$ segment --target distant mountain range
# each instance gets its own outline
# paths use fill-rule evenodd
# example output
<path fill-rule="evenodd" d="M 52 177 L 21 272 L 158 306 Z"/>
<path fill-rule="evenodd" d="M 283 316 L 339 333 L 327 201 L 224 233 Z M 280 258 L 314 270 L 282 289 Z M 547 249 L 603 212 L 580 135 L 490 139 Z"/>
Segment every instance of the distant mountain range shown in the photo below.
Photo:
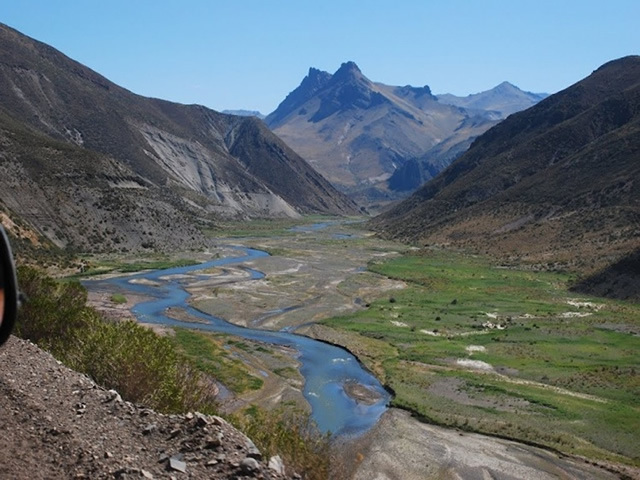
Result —
<path fill-rule="evenodd" d="M 135 95 L 50 47 L 0 24 L 0 140 L 2 161 L 0 165 L 0 214 L 13 224 L 21 224 L 25 235 L 34 235 L 60 246 L 88 250 L 188 247 L 202 242 L 201 227 L 215 225 L 216 220 L 223 217 L 293 217 L 309 213 L 346 215 L 358 212 L 358 207 L 312 168 L 256 118 L 226 115 L 195 105 L 183 105 Z"/>
<path fill-rule="evenodd" d="M 429 87 L 391 86 L 373 82 L 366 77 L 354 62 L 346 62 L 333 74 L 312 68 L 303 80 L 265 120 L 271 129 L 341 190 L 363 204 L 373 204 L 406 195 L 439 172 L 469 147 L 471 141 L 513 111 L 527 108 L 544 96 L 523 92 L 509 84 L 502 84 L 490 91 L 463 98 L 445 94 L 442 99 L 433 95 Z"/>
<path fill-rule="evenodd" d="M 503 259 L 520 259 L 547 267 L 570 268 L 585 272 L 593 271 L 629 254 L 636 259 L 623 265 L 637 264 L 637 251 L 640 247 L 640 56 L 630 56 L 607 63 L 583 80 L 524 111 L 512 115 L 477 138 L 467 152 L 411 196 L 372 221 L 372 226 L 384 236 L 423 245 L 450 245 L 493 254 Z M 607 289 L 596 279 L 584 284 L 603 291 Z"/>
<path fill-rule="evenodd" d="M 492 89 L 463 97 L 456 96 L 451 94 L 438 94 L 437 98 L 442 103 L 461 107 L 471 113 L 492 116 L 497 119 L 503 119 L 512 114 L 530 107 L 534 105 L 548 96 L 546 93 L 534 93 L 522 91 L 514 85 L 505 81 Z"/>

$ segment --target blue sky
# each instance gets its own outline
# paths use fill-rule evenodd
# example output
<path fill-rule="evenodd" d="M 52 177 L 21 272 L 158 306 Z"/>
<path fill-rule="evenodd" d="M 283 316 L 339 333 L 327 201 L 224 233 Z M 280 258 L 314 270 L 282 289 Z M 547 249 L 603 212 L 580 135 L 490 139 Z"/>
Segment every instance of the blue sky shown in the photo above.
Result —
<path fill-rule="evenodd" d="M 269 113 L 299 84 L 311 66 L 334 73 L 343 61 L 354 60 L 369 79 L 392 85 L 429 85 L 434 93 L 468 94 L 486 90 L 506 80 L 528 91 L 554 93 L 576 82 L 609 60 L 640 52 L 640 0 L 543 0 L 535 1 L 515 0 L 224 0 L 19 0 L 5 3 L 0 9 L 0 21 L 38 40 L 43 41 L 135 93 L 185 103 L 199 103 L 217 110 L 243 108 Z"/>

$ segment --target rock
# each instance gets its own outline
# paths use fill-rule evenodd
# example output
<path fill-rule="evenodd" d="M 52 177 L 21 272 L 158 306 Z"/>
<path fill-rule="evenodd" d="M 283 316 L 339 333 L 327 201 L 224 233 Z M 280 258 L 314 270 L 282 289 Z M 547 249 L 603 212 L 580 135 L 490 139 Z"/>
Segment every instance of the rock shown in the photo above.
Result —
<path fill-rule="evenodd" d="M 213 416 L 211 417 L 213 425 L 217 425 L 220 426 L 226 423 L 226 421 L 220 417 L 218 416 Z"/>
<path fill-rule="evenodd" d="M 223 435 L 222 433 L 218 433 L 217 435 L 207 437 L 205 443 L 205 448 L 210 449 L 215 449 L 221 446 L 222 445 Z"/>
<path fill-rule="evenodd" d="M 283 462 L 280 456 L 278 455 L 277 455 L 270 458 L 268 464 L 268 468 L 275 473 L 281 475 L 285 475 L 285 467 Z"/>
<path fill-rule="evenodd" d="M 157 428 L 157 424 L 153 423 L 146 425 L 143 430 L 143 435 L 148 435 L 155 431 Z"/>
<path fill-rule="evenodd" d="M 202 427 L 207 426 L 209 423 L 208 417 L 204 415 L 201 413 L 197 412 L 196 411 L 195 416 L 197 420 L 197 424 Z"/>
<path fill-rule="evenodd" d="M 251 473 L 255 472 L 259 470 L 260 466 L 258 462 L 255 458 L 247 457 L 240 463 L 240 467 L 244 473 Z"/>
<path fill-rule="evenodd" d="M 171 457 L 169 460 L 169 467 L 170 469 L 178 471 L 182 473 L 186 473 L 186 470 L 187 466 L 185 462 L 176 457 Z"/>
<path fill-rule="evenodd" d="M 151 473 L 143 469 L 141 469 L 141 473 L 143 477 L 144 478 L 153 480 L 154 477 L 153 476 Z"/>
<path fill-rule="evenodd" d="M 248 457 L 255 458 L 253 459 L 261 460 L 262 456 L 261 452 L 259 450 L 255 445 L 250 439 L 247 439 L 246 444 L 247 453 Z"/>
<path fill-rule="evenodd" d="M 106 400 L 105 404 L 106 403 L 113 401 L 115 401 L 119 403 L 122 403 L 122 399 L 118 392 L 115 390 L 109 390 L 107 393 Z"/>

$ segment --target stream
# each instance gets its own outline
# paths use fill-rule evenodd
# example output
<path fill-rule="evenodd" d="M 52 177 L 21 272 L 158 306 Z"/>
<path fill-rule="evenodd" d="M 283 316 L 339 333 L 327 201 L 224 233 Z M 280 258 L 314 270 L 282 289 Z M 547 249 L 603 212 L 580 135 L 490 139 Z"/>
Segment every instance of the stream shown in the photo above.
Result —
<path fill-rule="evenodd" d="M 299 354 L 300 370 L 305 380 L 303 395 L 311 406 L 313 419 L 322 432 L 330 432 L 336 435 L 355 435 L 362 434 L 374 425 L 387 407 L 390 397 L 376 378 L 364 368 L 355 357 L 342 348 L 299 335 L 287 330 L 273 331 L 241 327 L 228 322 L 221 318 L 207 314 L 190 306 L 188 302 L 190 295 L 185 289 L 194 279 L 193 274 L 200 270 L 227 265 L 239 265 L 269 255 L 263 251 L 238 246 L 239 255 L 215 260 L 196 265 L 145 272 L 102 280 L 93 280 L 82 282 L 89 290 L 108 289 L 139 294 L 153 299 L 134 305 L 132 312 L 140 322 L 225 333 L 250 340 L 294 348 Z M 357 384 L 375 392 L 380 399 L 371 405 L 356 401 L 345 393 L 345 385 Z M 165 310 L 172 307 L 182 309 L 189 315 L 197 318 L 204 323 L 184 322 L 168 317 Z M 252 279 L 264 278 L 263 273 L 245 266 Z"/>

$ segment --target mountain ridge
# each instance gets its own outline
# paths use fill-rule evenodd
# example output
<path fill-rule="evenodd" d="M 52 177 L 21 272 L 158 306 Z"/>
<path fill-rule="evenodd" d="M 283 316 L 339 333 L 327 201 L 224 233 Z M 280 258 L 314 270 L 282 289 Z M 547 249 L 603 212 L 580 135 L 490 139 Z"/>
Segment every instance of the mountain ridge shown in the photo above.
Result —
<path fill-rule="evenodd" d="M 174 248 L 182 242 L 188 248 L 203 240 L 199 230 L 204 225 L 212 226 L 221 217 L 294 217 L 310 213 L 349 215 L 359 211 L 356 206 L 266 128 L 255 127 L 256 118 L 226 115 L 198 105 L 184 105 L 134 94 L 47 45 L 0 23 L 0 137 L 5 144 L 3 191 L 0 197 L 5 213 L 20 217 L 22 204 L 32 203 L 31 228 L 61 247 L 73 245 L 77 248 L 139 248 L 143 244 Z M 88 223 L 82 230 L 96 231 L 103 241 L 97 244 L 78 232 L 72 221 L 75 216 Z M 247 168 L 248 158 L 237 157 L 250 150 L 272 168 L 259 170 Z M 60 158 L 67 151 L 67 163 L 73 174 L 68 175 L 47 157 Z M 177 228 L 173 238 L 164 231 L 167 223 L 152 219 L 166 214 Z M 129 205 L 129 217 L 113 218 L 124 205 Z M 117 174 L 130 180 L 110 183 L 103 179 Z M 92 192 L 93 199 L 79 191 L 78 179 L 82 179 L 85 189 Z M 79 212 L 67 216 L 64 198 Z M 105 198 L 111 198 L 115 212 L 105 210 Z M 292 188 L 280 181 L 281 177 L 290 177 Z M 85 171 L 91 164 L 98 169 L 90 175 Z M 102 175 L 99 168 L 106 168 L 111 173 Z M 259 153 L 249 144 L 261 145 Z M 58 205 L 56 212 L 47 207 L 52 204 Z M 113 235 L 113 229 L 125 232 L 121 235 Z M 56 223 L 64 224 L 66 233 Z M 45 232 L 43 222 L 50 225 Z M 246 141 L 247 149 L 239 148 Z"/>
<path fill-rule="evenodd" d="M 522 90 L 508 81 L 504 81 L 491 89 L 462 97 L 451 94 L 440 94 L 436 95 L 440 102 L 461 107 L 471 111 L 485 112 L 496 115 L 502 120 L 511 114 L 534 105 L 548 96 L 548 94 L 542 93 L 534 93 Z"/>
<path fill-rule="evenodd" d="M 640 56 L 631 56 L 609 62 L 569 88 L 548 97 L 529 109 L 512 115 L 476 139 L 467 152 L 410 197 L 372 221 L 372 226 L 385 236 L 425 244 L 449 244 L 496 254 L 502 258 L 523 258 L 535 263 L 556 263 L 581 271 L 594 271 L 638 247 L 640 216 L 640 165 L 637 160 L 640 149 Z"/>

